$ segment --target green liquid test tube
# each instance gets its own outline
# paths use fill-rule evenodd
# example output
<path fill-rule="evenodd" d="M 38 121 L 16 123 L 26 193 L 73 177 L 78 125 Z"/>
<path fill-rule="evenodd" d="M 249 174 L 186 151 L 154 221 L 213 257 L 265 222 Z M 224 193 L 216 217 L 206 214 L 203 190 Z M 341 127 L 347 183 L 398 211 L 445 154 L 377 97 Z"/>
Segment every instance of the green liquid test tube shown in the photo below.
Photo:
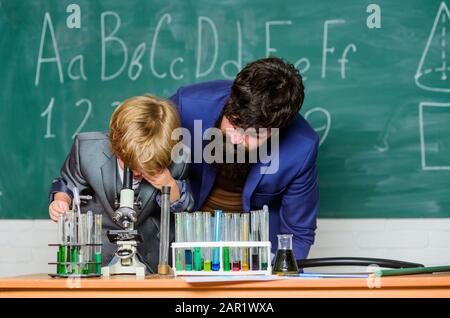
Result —
<path fill-rule="evenodd" d="M 79 214 L 80 219 L 78 221 L 78 235 L 80 247 L 79 248 L 79 265 L 78 272 L 81 274 L 88 274 L 87 261 L 88 261 L 87 248 L 86 243 L 87 245 L 87 215 L 85 214 Z"/>
<path fill-rule="evenodd" d="M 194 250 L 194 270 L 197 271 L 201 271 L 202 269 L 202 263 L 201 248 L 199 247 L 195 247 Z"/>
<path fill-rule="evenodd" d="M 79 274 L 79 269 L 78 264 L 79 260 L 78 255 L 79 250 L 78 247 L 72 246 L 70 252 L 71 274 Z"/>
<path fill-rule="evenodd" d="M 225 271 L 229 271 L 231 270 L 230 259 L 230 248 L 228 247 L 223 247 L 223 270 Z"/>
<path fill-rule="evenodd" d="M 58 274 L 65 274 L 67 273 L 66 268 L 67 254 L 67 250 L 66 246 L 61 246 L 60 245 L 58 254 L 59 256 L 58 262 L 60 263 L 58 267 Z"/>
<path fill-rule="evenodd" d="M 221 235 L 222 233 L 222 241 L 231 241 L 231 213 L 223 213 L 223 229 Z M 230 259 L 230 248 L 228 247 L 223 247 L 223 270 L 225 271 L 229 271 L 231 270 Z"/>
<path fill-rule="evenodd" d="M 94 217 L 93 212 L 89 210 L 86 214 L 86 244 L 93 244 L 94 242 Z M 86 275 L 94 272 L 94 267 L 92 263 L 94 260 L 93 247 L 91 246 L 86 246 L 85 249 L 85 256 L 86 262 L 85 271 Z"/>
<path fill-rule="evenodd" d="M 78 274 L 78 249 L 76 245 L 78 244 L 78 240 L 77 235 L 78 237 L 77 226 L 77 214 L 72 211 L 67 212 L 68 224 L 68 237 L 69 251 L 68 249 L 69 267 L 67 272 L 71 274 Z"/>
<path fill-rule="evenodd" d="M 71 273 L 70 257 L 70 252 L 71 248 L 70 245 L 72 241 L 72 230 L 71 226 L 72 220 L 72 211 L 69 211 L 65 213 L 64 224 L 64 244 L 65 248 L 64 271 L 67 275 Z"/>
<path fill-rule="evenodd" d="M 101 274 L 102 256 L 101 250 L 102 238 L 102 215 L 100 214 L 95 214 L 94 219 L 94 244 L 96 244 L 94 247 L 94 256 L 93 258 L 95 263 L 94 266 L 94 272 L 99 275 Z"/>
<path fill-rule="evenodd" d="M 65 214 L 61 214 L 58 219 L 58 242 L 59 246 L 57 254 L 57 263 L 58 261 L 57 270 L 57 274 L 66 274 L 66 267 L 65 263 L 67 258 L 66 251 L 66 247 L 65 226 Z"/>
<path fill-rule="evenodd" d="M 101 274 L 101 272 L 102 256 L 101 252 L 99 253 L 95 253 L 94 260 L 95 264 L 94 269 L 94 273 L 97 274 Z"/>

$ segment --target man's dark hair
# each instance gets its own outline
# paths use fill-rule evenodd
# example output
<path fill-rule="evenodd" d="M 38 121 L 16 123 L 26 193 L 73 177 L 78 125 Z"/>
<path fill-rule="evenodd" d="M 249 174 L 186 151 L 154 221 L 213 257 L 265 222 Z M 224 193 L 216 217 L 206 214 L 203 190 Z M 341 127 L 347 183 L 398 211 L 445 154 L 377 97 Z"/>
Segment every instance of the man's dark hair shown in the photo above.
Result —
<path fill-rule="evenodd" d="M 222 114 L 236 127 L 245 129 L 250 127 L 259 128 L 282 128 L 288 125 L 299 111 L 303 103 L 304 97 L 304 88 L 301 76 L 296 68 L 291 64 L 279 58 L 273 57 L 260 59 L 248 64 L 245 68 L 240 71 L 233 83 L 230 96 L 225 104 Z"/>

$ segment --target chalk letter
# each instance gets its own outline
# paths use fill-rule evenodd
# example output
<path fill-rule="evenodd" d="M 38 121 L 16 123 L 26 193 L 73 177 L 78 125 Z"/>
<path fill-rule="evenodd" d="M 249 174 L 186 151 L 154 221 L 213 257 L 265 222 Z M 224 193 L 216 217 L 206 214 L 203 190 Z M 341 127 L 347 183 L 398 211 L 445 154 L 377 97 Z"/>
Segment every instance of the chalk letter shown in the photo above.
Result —
<path fill-rule="evenodd" d="M 277 50 L 273 48 L 271 48 L 270 43 L 270 26 L 273 25 L 291 25 L 293 21 L 287 20 L 284 21 L 268 21 L 265 23 L 265 27 L 266 35 L 265 33 L 266 39 L 266 57 L 269 57 L 272 51 L 272 53 L 278 52 L 277 51 Z"/>
<path fill-rule="evenodd" d="M 102 63 L 101 80 L 104 81 L 111 80 L 119 76 L 122 72 L 126 66 L 128 58 L 128 54 L 126 46 L 123 41 L 119 38 L 114 36 L 119 29 L 121 24 L 120 16 L 116 12 L 108 11 L 101 14 L 101 33 L 102 55 Z M 112 42 L 116 42 L 122 47 L 124 56 L 123 61 L 121 66 L 117 72 L 111 75 L 107 76 L 106 73 L 106 44 L 111 41 Z M 105 21 L 107 16 L 111 16 L 114 17 L 116 23 L 114 28 L 112 32 L 107 36 L 105 34 Z"/>
<path fill-rule="evenodd" d="M 58 69 L 59 79 L 60 83 L 64 83 L 63 73 L 62 68 L 61 61 L 58 49 L 53 27 L 50 15 L 47 11 L 44 18 L 39 50 L 38 57 L 36 73 L 35 78 L 35 86 L 39 86 L 40 73 L 41 63 L 51 63 L 56 62 Z M 47 25 L 49 29 L 52 42 L 53 49 L 55 54 L 54 57 L 49 57 L 45 58 L 41 55 L 43 55 L 44 42 L 46 33 Z"/>
<path fill-rule="evenodd" d="M 328 25 L 335 24 L 341 24 L 345 23 L 345 20 L 326 20 L 324 24 L 323 48 L 322 61 L 322 75 L 321 73 L 322 78 L 326 78 L 326 62 L 327 52 L 332 53 L 334 53 L 335 48 L 333 47 L 329 48 L 327 47 L 328 37 Z"/>
<path fill-rule="evenodd" d="M 83 55 L 78 55 L 72 59 L 69 64 L 68 69 L 68 75 L 70 79 L 75 80 L 79 80 L 81 77 L 83 80 L 87 80 L 87 78 L 84 71 L 84 60 Z M 79 64 L 79 75 L 74 75 L 73 72 L 73 66 L 74 66 L 77 61 Z"/>
<path fill-rule="evenodd" d="M 173 79 L 177 80 L 181 80 L 184 76 L 183 74 L 179 75 L 175 74 L 174 69 L 175 64 L 179 63 L 177 62 L 183 63 L 184 61 L 185 60 L 181 57 L 178 57 L 171 62 L 170 67 L 170 73 Z"/>
<path fill-rule="evenodd" d="M 338 59 L 338 61 L 341 65 L 341 78 L 344 79 L 345 79 L 346 75 L 346 68 L 345 66 L 348 61 L 347 57 L 346 59 L 349 50 L 351 49 L 354 52 L 352 53 L 356 52 L 356 48 L 355 44 L 351 43 L 352 44 L 347 45 L 342 54 L 342 55 L 341 59 Z"/>
<path fill-rule="evenodd" d="M 135 80 L 139 77 L 143 67 L 140 61 L 144 53 L 145 47 L 145 43 L 141 43 L 135 50 L 131 60 L 130 65 L 128 69 L 128 75 L 130 79 L 134 81 Z M 137 68 L 135 75 L 131 74 L 133 73 L 133 67 L 136 66 Z"/>
<path fill-rule="evenodd" d="M 155 50 L 158 36 L 160 31 L 160 29 L 164 20 L 167 20 L 167 24 L 171 24 L 171 15 L 169 14 L 164 14 L 159 20 L 156 28 L 154 37 L 152 42 L 152 46 L 150 52 L 150 68 L 153 74 L 158 78 L 165 78 L 167 75 L 167 73 L 158 73 L 155 68 L 154 63 Z"/>
<path fill-rule="evenodd" d="M 212 20 L 208 17 L 200 16 L 198 19 L 198 36 L 197 57 L 196 74 L 196 78 L 202 77 L 208 75 L 213 69 L 216 63 L 218 56 L 218 37 L 216 28 Z M 211 64 L 209 68 L 204 72 L 200 72 L 200 64 L 202 60 L 202 39 L 203 27 L 202 29 L 203 22 L 207 22 L 210 26 L 211 30 L 213 34 L 214 44 L 214 50 L 213 59 Z"/>
<path fill-rule="evenodd" d="M 309 59 L 305 58 L 300 58 L 294 65 L 294 67 L 298 69 L 302 77 L 302 80 L 306 82 L 307 78 L 305 75 L 307 71 L 308 71 L 310 67 L 310 63 Z M 305 67 L 300 67 L 300 66 L 303 62 L 304 66 Z"/>
<path fill-rule="evenodd" d="M 228 79 L 232 79 L 236 76 L 231 75 L 230 76 L 226 74 L 225 67 L 230 64 L 230 65 L 234 65 L 237 69 L 237 73 L 242 67 L 242 37 L 241 26 L 239 21 L 236 22 L 237 28 L 237 48 L 238 54 L 237 61 L 231 60 L 226 61 L 222 64 L 221 69 L 221 73 L 223 77 Z"/>

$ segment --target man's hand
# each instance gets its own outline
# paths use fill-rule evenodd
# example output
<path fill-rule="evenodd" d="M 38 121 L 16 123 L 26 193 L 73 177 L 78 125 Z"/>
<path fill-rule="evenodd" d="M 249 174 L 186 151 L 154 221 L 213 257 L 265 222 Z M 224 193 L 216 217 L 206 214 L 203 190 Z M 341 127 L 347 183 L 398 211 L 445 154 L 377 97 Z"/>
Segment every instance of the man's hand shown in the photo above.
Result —
<path fill-rule="evenodd" d="M 156 188 L 160 190 L 161 191 L 162 190 L 162 186 L 169 186 L 171 187 L 170 196 L 170 203 L 172 203 L 180 199 L 181 196 L 180 191 L 177 184 L 175 180 L 170 173 L 170 172 L 167 168 L 165 169 L 164 169 L 162 173 L 158 175 L 152 176 L 151 177 L 144 174 L 144 178 Z"/>
<path fill-rule="evenodd" d="M 56 222 L 57 222 L 60 215 L 68 211 L 71 200 L 69 196 L 65 193 L 61 192 L 59 192 L 55 194 L 54 199 L 49 206 L 49 215 L 52 220 Z"/>

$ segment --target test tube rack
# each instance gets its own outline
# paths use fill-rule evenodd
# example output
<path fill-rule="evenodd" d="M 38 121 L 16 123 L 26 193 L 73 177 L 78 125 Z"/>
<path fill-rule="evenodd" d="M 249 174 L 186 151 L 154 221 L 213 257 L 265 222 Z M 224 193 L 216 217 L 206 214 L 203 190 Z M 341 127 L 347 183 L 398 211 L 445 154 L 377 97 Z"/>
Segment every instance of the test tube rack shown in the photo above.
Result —
<path fill-rule="evenodd" d="M 58 216 L 58 243 L 54 244 L 48 244 L 49 246 L 58 247 L 56 261 L 47 264 L 52 265 L 56 265 L 56 273 L 49 274 L 50 277 L 56 277 L 67 278 L 72 277 L 77 278 L 101 276 L 101 267 L 102 257 L 101 250 L 102 242 L 101 238 L 102 230 L 102 214 L 93 214 L 91 210 L 86 213 L 80 213 L 79 205 L 77 203 L 76 210 L 69 211 Z"/>
<path fill-rule="evenodd" d="M 251 270 L 252 266 L 250 258 L 250 270 L 225 271 L 223 267 L 223 248 L 227 247 L 230 248 L 234 247 L 249 248 L 253 248 L 257 247 L 262 249 L 267 255 L 267 260 L 271 259 L 271 241 L 217 241 L 212 242 L 175 242 L 171 244 L 172 250 L 172 256 L 173 272 L 175 276 L 221 276 L 225 275 L 230 276 L 255 275 L 272 275 L 272 267 L 269 261 L 266 270 Z M 220 262 L 220 269 L 217 271 L 203 271 L 205 270 L 198 271 L 194 270 L 190 271 L 182 270 L 181 271 L 176 269 L 176 250 L 182 249 L 180 250 L 199 248 L 219 248 Z"/>
<path fill-rule="evenodd" d="M 47 274 L 51 277 L 68 278 L 80 278 L 101 277 L 101 253 L 100 255 L 100 259 L 95 259 L 90 261 L 86 260 L 80 261 L 71 260 L 72 256 L 70 251 L 75 249 L 76 254 L 75 259 L 80 260 L 80 254 L 83 253 L 83 250 L 90 247 L 94 248 L 103 245 L 102 243 L 98 244 L 91 243 L 93 244 L 48 244 L 48 246 L 53 247 L 58 247 L 58 251 L 63 250 L 67 251 L 65 257 L 61 256 L 58 252 L 58 262 L 49 262 L 48 265 L 57 265 L 57 273 L 53 273 Z M 67 259 L 64 261 L 61 259 L 63 258 Z M 60 273 L 61 271 L 66 273 Z M 64 268 L 64 270 L 60 269 Z"/>

